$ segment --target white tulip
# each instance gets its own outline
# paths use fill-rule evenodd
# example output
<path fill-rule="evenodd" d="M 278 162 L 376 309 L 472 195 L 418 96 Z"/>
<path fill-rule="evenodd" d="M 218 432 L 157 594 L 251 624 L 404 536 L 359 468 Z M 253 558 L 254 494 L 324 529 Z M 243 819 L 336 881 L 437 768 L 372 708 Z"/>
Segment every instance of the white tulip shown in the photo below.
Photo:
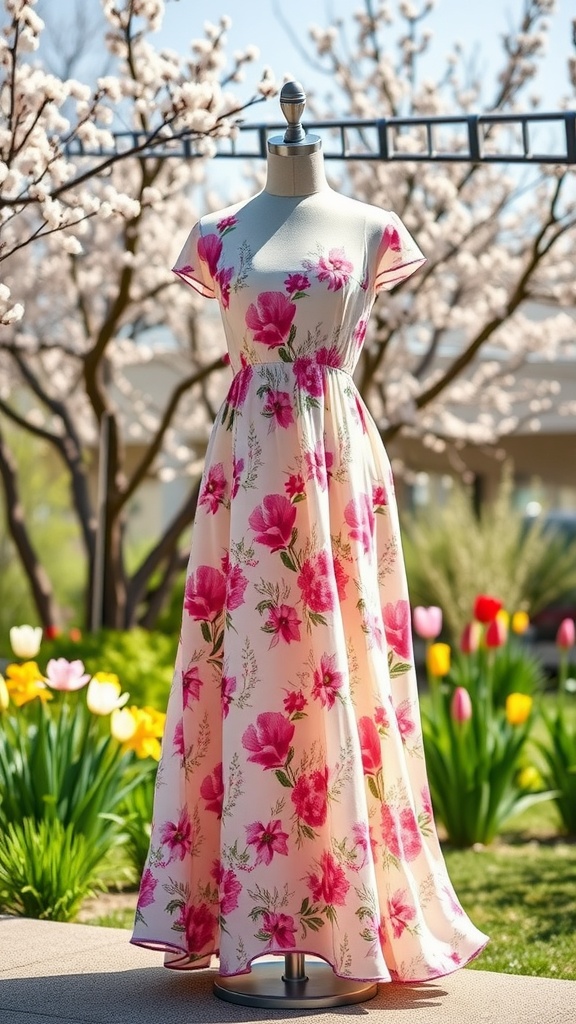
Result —
<path fill-rule="evenodd" d="M 32 659 L 37 655 L 40 649 L 42 638 L 42 628 L 28 625 L 10 628 L 10 642 L 14 655 L 19 658 L 27 660 Z"/>

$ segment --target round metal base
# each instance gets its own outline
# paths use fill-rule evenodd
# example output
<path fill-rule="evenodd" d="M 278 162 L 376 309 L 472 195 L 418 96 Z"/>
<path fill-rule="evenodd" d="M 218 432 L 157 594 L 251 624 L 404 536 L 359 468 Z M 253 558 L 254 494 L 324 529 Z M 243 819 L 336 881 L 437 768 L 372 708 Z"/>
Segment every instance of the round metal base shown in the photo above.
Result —
<path fill-rule="evenodd" d="M 214 983 L 214 994 L 219 998 L 232 1003 L 264 1008 L 312 1009 L 359 1003 L 373 998 L 378 992 L 378 983 L 355 981 L 337 977 L 327 964 L 306 961 L 305 979 L 285 980 L 282 962 L 259 963 L 253 966 L 251 973 L 232 977 L 218 977 Z"/>

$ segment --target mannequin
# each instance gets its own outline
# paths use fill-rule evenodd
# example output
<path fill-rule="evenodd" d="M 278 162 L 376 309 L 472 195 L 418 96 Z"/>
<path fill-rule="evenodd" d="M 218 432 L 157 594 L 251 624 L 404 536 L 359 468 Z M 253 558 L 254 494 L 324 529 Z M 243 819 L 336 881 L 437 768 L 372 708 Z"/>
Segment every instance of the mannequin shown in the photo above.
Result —
<path fill-rule="evenodd" d="M 391 469 L 376 426 L 352 381 L 375 296 L 409 277 L 426 259 L 396 214 L 335 193 L 326 181 L 319 137 L 305 134 L 300 123 L 305 97 L 297 82 L 282 89 L 281 104 L 288 123 L 286 134 L 269 139 L 266 188 L 252 199 L 207 215 L 192 227 L 173 271 L 203 296 L 218 298 L 233 377 L 211 432 L 193 531 L 180 638 L 157 785 L 150 851 L 142 879 L 133 943 L 165 951 L 166 967 L 202 970 L 218 952 L 221 972 L 213 990 L 220 998 L 249 1005 L 315 1008 L 365 1001 L 376 994 L 378 981 L 422 982 L 446 975 L 474 958 L 486 942 L 456 901 L 435 832 L 424 763 L 408 599 Z M 260 963 L 268 955 L 286 960 L 283 975 L 277 961 Z"/>

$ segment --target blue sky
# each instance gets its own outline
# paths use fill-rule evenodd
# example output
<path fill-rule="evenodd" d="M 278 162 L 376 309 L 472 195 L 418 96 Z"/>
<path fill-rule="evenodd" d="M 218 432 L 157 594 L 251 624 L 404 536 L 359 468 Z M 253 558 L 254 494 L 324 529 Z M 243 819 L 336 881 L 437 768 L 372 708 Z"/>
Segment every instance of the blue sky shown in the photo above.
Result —
<path fill-rule="evenodd" d="M 279 79 L 286 73 L 300 80 L 307 90 L 317 89 L 321 95 L 330 90 L 330 79 L 311 69 L 283 29 L 275 12 L 279 7 L 289 19 L 293 31 L 309 51 L 313 52 L 308 35 L 308 27 L 312 22 L 325 27 L 335 16 L 346 19 L 362 5 L 354 0 L 271 0 L 209 0 L 173 0 L 167 3 L 163 29 L 156 39 L 157 43 L 184 52 L 190 39 L 201 35 L 204 20 L 217 21 L 221 14 L 228 14 L 233 22 L 228 34 L 229 52 L 255 43 L 261 50 L 260 64 L 269 64 Z M 456 39 L 461 41 L 467 53 L 475 53 L 477 66 L 492 84 L 501 60 L 500 36 L 512 25 L 517 24 L 525 0 L 437 0 L 435 7 L 424 23 L 433 31 L 433 43 L 426 73 L 432 77 L 441 74 L 445 66 L 444 57 Z M 543 97 L 541 109 L 556 109 L 560 98 L 568 94 L 566 63 L 569 53 L 574 52 L 571 42 L 571 20 L 576 14 L 574 0 L 557 0 L 556 13 L 552 16 L 548 52 L 539 75 L 529 90 Z M 249 119 L 274 121 L 278 115 L 277 100 L 257 106 Z M 413 0 L 415 6 L 421 9 L 424 0 Z M 248 80 L 253 81 L 253 70 L 247 69 Z M 391 8 L 397 8 L 397 0 L 391 0 Z M 397 32 L 392 29 L 391 38 L 395 38 Z"/>

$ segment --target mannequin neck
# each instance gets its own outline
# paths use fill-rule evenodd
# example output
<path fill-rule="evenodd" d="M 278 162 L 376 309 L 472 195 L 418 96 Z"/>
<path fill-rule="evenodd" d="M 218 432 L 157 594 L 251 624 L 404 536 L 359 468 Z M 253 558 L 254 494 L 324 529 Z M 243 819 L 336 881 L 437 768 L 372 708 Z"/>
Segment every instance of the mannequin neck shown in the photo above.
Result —
<path fill-rule="evenodd" d="M 319 150 L 313 154 L 281 156 L 269 152 L 267 158 L 267 176 L 265 190 L 269 194 L 279 196 L 305 196 L 329 189 L 325 173 L 322 152 Z"/>

